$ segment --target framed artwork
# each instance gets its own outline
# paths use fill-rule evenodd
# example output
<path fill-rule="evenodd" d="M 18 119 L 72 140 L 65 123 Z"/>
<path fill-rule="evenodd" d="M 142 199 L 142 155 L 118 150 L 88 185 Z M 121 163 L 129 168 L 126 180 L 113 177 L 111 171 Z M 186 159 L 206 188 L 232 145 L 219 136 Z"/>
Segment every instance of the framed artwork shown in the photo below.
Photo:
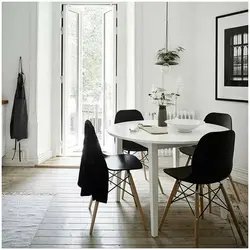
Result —
<path fill-rule="evenodd" d="M 215 82 L 215 99 L 218 100 L 231 101 L 244 102 L 248 102 L 248 10 L 241 11 L 219 16 L 216 17 L 216 54 L 215 73 L 216 77 Z"/>

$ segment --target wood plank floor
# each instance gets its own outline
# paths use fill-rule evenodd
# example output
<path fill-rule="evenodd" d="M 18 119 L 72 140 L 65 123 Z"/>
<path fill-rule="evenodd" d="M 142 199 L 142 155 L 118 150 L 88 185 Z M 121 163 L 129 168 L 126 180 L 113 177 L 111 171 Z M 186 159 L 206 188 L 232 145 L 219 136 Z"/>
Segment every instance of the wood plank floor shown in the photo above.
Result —
<path fill-rule="evenodd" d="M 194 217 L 186 202 L 181 201 L 174 203 L 171 207 L 162 231 L 157 238 L 152 238 L 149 230 L 145 231 L 132 198 L 127 193 L 121 203 L 115 203 L 115 192 L 110 192 L 108 204 L 100 203 L 93 234 L 89 235 L 91 213 L 88 209 L 89 197 L 79 197 L 80 188 L 76 185 L 79 169 L 72 168 L 20 167 L 3 167 L 2 190 L 2 248 L 11 248 L 27 247 L 36 248 L 144 248 L 189 248 L 194 246 Z M 231 219 L 224 220 L 219 217 L 219 208 L 214 204 L 212 214 L 206 213 L 200 224 L 200 247 L 227 248 L 241 247 L 241 243 Z M 228 192 L 243 234 L 246 241 L 248 240 L 248 190 L 247 186 L 236 184 L 241 196 L 241 202 L 237 202 L 229 185 Z M 165 194 L 161 194 L 159 189 L 159 219 L 162 214 L 174 182 L 172 178 L 166 176 L 162 170 L 163 167 L 171 166 L 171 158 L 160 160 L 159 174 Z M 144 178 L 143 170 L 132 171 L 143 209 L 149 224 L 149 183 Z M 192 206 L 194 198 L 190 199 Z"/>

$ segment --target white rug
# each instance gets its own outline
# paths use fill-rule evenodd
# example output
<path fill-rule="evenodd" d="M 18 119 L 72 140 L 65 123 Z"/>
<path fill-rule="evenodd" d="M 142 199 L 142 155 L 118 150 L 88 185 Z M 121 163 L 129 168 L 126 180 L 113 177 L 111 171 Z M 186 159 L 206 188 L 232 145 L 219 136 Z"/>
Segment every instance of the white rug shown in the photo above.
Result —
<path fill-rule="evenodd" d="M 43 219 L 49 205 L 54 195 L 3 195 L 2 198 L 2 248 L 27 248 L 30 246 L 33 239 Z"/>

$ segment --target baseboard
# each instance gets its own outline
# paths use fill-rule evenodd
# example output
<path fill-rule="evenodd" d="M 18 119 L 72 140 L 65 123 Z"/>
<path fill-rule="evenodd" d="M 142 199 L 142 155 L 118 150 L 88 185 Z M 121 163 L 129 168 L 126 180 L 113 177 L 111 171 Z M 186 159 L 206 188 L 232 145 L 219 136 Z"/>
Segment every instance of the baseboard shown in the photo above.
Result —
<path fill-rule="evenodd" d="M 51 158 L 52 156 L 52 150 L 48 150 L 48 151 L 43 153 L 38 156 L 38 163 L 36 164 L 39 164 Z"/>
<path fill-rule="evenodd" d="M 248 185 L 248 171 L 244 169 L 236 168 L 238 167 L 233 167 L 233 170 L 231 174 L 234 181 L 245 185 Z"/>
<path fill-rule="evenodd" d="M 37 163 L 37 158 L 21 159 L 21 162 L 16 158 L 12 160 L 12 158 L 7 158 L 5 155 L 2 159 L 2 166 L 26 166 L 30 167 L 31 166 L 35 166 Z"/>
<path fill-rule="evenodd" d="M 14 150 L 11 148 L 6 148 L 6 152 L 4 157 L 2 159 L 2 165 L 5 166 L 35 166 L 37 162 L 37 157 L 29 154 L 29 149 L 27 148 L 22 148 L 21 155 L 21 163 L 19 160 L 19 153 L 17 148 L 17 150 L 14 158 L 12 161 Z"/>
<path fill-rule="evenodd" d="M 22 152 L 21 163 L 19 160 L 19 155 L 18 151 L 17 151 L 14 159 L 12 161 L 13 154 L 13 150 L 11 149 L 6 151 L 6 155 L 2 158 L 2 165 L 5 166 L 34 166 L 43 162 L 52 157 L 52 150 L 48 150 L 48 151 L 41 154 L 38 157 L 34 156 L 29 156 L 29 154 L 28 149 L 24 148 L 23 150 L 22 148 Z"/>

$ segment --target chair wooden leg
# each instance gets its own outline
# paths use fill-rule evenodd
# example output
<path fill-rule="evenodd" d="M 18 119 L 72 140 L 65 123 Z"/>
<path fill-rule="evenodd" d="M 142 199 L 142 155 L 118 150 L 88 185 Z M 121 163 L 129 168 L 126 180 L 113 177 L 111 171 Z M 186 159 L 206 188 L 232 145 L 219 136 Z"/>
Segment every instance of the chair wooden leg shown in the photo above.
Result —
<path fill-rule="evenodd" d="M 145 180 L 149 180 L 147 178 L 146 168 L 144 162 L 144 160 L 142 162 L 144 174 Z M 145 159 L 144 157 L 145 157 L 144 153 L 142 151 L 141 154 L 141 159 Z"/>
<path fill-rule="evenodd" d="M 132 193 L 134 197 L 135 201 L 137 205 L 137 207 L 141 216 L 142 221 L 144 226 L 144 229 L 147 230 L 147 226 L 146 219 L 141 206 L 137 191 L 136 192 L 136 188 L 131 173 L 129 173 L 129 180 Z"/>
<path fill-rule="evenodd" d="M 188 166 L 190 161 L 192 157 L 193 156 L 189 156 L 187 162 L 186 161 L 186 166 Z"/>
<path fill-rule="evenodd" d="M 149 180 L 147 178 L 147 174 L 145 165 L 143 165 L 143 168 L 145 180 Z"/>
<path fill-rule="evenodd" d="M 170 207 L 172 201 L 176 194 L 178 190 L 180 185 L 180 181 L 176 180 L 171 192 L 171 193 L 166 206 L 163 213 L 162 218 L 160 222 L 159 228 L 159 232 L 161 230 L 165 220 L 167 214 Z"/>
<path fill-rule="evenodd" d="M 200 215 L 202 213 L 204 208 L 203 195 L 203 185 L 200 185 Z M 202 218 L 204 218 L 204 212 L 201 217 Z"/>
<path fill-rule="evenodd" d="M 128 177 L 129 186 L 130 185 L 131 192 L 133 195 L 133 190 L 131 186 L 130 180 Z M 136 208 L 137 208 L 137 205 L 134 195 L 133 198 Z M 127 172 L 127 176 L 129 176 L 129 174 L 131 173 Z"/>
<path fill-rule="evenodd" d="M 199 218 L 200 214 L 199 209 L 199 186 L 197 183 L 196 187 L 195 196 L 195 247 L 199 247 Z"/>
<path fill-rule="evenodd" d="M 122 199 L 124 199 L 125 192 L 126 182 L 126 181 L 123 182 L 123 186 L 122 189 L 123 187 L 122 194 Z M 125 170 L 124 173 L 124 180 L 127 176 L 127 174 Z"/>
<path fill-rule="evenodd" d="M 88 207 L 90 211 L 93 201 L 93 200 L 92 196 L 91 196 L 89 204 L 89 207 Z"/>
<path fill-rule="evenodd" d="M 237 219 L 235 215 L 231 204 L 225 189 L 223 185 L 224 184 L 220 184 L 220 187 L 222 191 L 226 203 L 232 218 L 235 225 L 235 226 L 240 238 L 243 245 L 246 246 L 246 244 L 243 236 L 238 223 Z"/>
<path fill-rule="evenodd" d="M 158 179 L 158 184 L 162 194 L 164 194 L 164 193 L 159 177 Z"/>
<path fill-rule="evenodd" d="M 97 201 L 96 200 L 94 210 L 92 218 L 90 230 L 90 234 L 92 234 L 94 226 L 95 221 L 98 208 L 99 202 Z"/>
<path fill-rule="evenodd" d="M 208 193 L 209 203 L 211 200 L 211 185 L 210 184 L 206 185 L 208 186 Z M 209 213 L 212 213 L 212 201 L 209 205 Z"/>
<path fill-rule="evenodd" d="M 229 175 L 229 179 L 230 181 L 234 191 L 238 200 L 239 202 L 240 200 L 240 199 L 238 191 L 235 185 L 231 175 Z"/>

